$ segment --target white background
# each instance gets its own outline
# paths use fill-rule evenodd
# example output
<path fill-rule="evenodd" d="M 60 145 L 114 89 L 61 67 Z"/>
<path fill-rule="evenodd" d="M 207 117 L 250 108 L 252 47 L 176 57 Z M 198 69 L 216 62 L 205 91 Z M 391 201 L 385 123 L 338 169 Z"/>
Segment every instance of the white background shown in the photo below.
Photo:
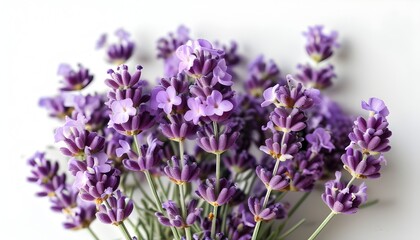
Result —
<path fill-rule="evenodd" d="M 389 119 L 390 127 L 394 134 L 391 140 L 393 149 L 387 154 L 388 164 L 381 179 L 368 181 L 370 199 L 380 198 L 380 203 L 355 215 L 336 217 L 320 235 L 320 239 L 418 239 L 419 217 L 419 184 L 417 184 L 420 166 L 418 154 L 420 133 L 418 124 L 420 95 L 419 85 L 420 25 L 420 1 L 302 1 L 223 1 L 78 1 L 4 1 L 0 2 L 0 22 L 1 114 L 1 184 L 0 239 L 90 239 L 86 232 L 69 232 L 61 228 L 61 215 L 50 212 L 47 200 L 34 197 L 35 187 L 25 181 L 29 169 L 25 159 L 37 150 L 42 150 L 53 142 L 52 132 L 57 122 L 47 119 L 46 112 L 37 106 L 38 99 L 42 96 L 54 94 L 58 86 L 57 65 L 62 62 L 73 64 L 80 62 L 94 70 L 96 81 L 91 89 L 104 90 L 103 80 L 109 67 L 94 49 L 95 41 L 100 33 L 123 27 L 132 32 L 138 45 L 136 52 L 137 58 L 129 62 L 133 65 L 140 63 L 145 67 L 144 76 L 152 81 L 160 75 L 161 63 L 154 60 L 156 39 L 175 29 L 181 23 L 191 28 L 193 36 L 228 42 L 231 38 L 238 41 L 241 53 L 249 59 L 263 53 L 277 62 L 284 73 L 293 72 L 297 63 L 307 61 L 303 47 L 304 41 L 301 33 L 308 25 L 321 24 L 339 31 L 342 47 L 333 58 L 339 77 L 335 82 L 335 87 L 326 93 L 344 105 L 345 109 L 355 114 L 360 113 L 360 100 L 375 96 L 385 100 L 391 112 Z M 329 212 L 322 203 L 318 193 L 314 193 L 299 212 L 299 216 L 305 216 L 309 219 L 298 234 L 293 235 L 290 239 L 305 239 Z M 95 222 L 93 227 L 103 239 L 114 239 L 120 236 L 117 229 Z"/>

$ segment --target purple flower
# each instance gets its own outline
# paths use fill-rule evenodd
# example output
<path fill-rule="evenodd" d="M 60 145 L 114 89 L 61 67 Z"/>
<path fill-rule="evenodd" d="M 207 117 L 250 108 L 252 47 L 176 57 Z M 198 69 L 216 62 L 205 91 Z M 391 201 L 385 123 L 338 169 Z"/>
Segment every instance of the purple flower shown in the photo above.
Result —
<path fill-rule="evenodd" d="M 245 83 L 245 88 L 248 94 L 254 97 L 258 98 L 262 96 L 264 90 L 277 84 L 284 85 L 284 80 L 281 76 L 280 70 L 273 60 L 270 60 L 267 62 L 264 61 L 264 55 L 259 56 L 249 65 L 248 70 L 249 74 L 248 78 Z"/>
<path fill-rule="evenodd" d="M 348 135 L 353 144 L 357 144 L 364 152 L 371 154 L 376 154 L 389 151 L 392 148 L 389 144 L 389 137 L 393 134 L 388 128 L 388 123 L 384 117 L 379 115 L 377 116 L 370 116 L 367 121 L 362 117 L 357 118 L 357 119 L 354 123 L 353 131 Z"/>
<path fill-rule="evenodd" d="M 293 82 L 296 82 L 291 75 L 286 75 L 287 84 L 279 87 L 277 91 L 277 100 L 280 106 L 283 106 L 287 108 L 297 108 L 301 110 L 305 110 L 311 108 L 315 104 L 319 102 L 319 90 L 315 89 L 305 89 L 301 83 L 297 83 L 296 87 Z"/>
<path fill-rule="evenodd" d="M 161 160 L 161 147 L 162 143 L 155 138 L 150 135 L 147 140 L 147 145 L 140 146 L 140 154 L 138 155 L 133 152 L 127 152 L 128 147 L 126 142 L 121 141 L 123 150 L 119 150 L 119 155 L 122 153 L 128 153 L 128 159 L 123 159 L 123 164 L 126 169 L 133 171 L 141 171 L 150 170 L 154 168 L 158 165 Z"/>
<path fill-rule="evenodd" d="M 91 83 L 93 79 L 93 75 L 90 74 L 88 69 L 83 67 L 80 63 L 78 66 L 78 71 L 73 70 L 68 64 L 61 64 L 59 67 L 58 71 L 58 75 L 62 76 L 63 78 L 61 81 L 64 86 L 59 90 L 64 91 L 71 91 L 80 90 L 84 88 Z"/>
<path fill-rule="evenodd" d="M 254 220 L 255 222 L 264 221 L 269 221 L 276 218 L 284 218 L 285 214 L 285 211 L 282 204 L 273 204 L 269 206 L 264 208 L 263 206 L 264 198 L 249 197 L 248 202 L 248 207 L 250 211 L 254 216 Z"/>
<path fill-rule="evenodd" d="M 105 139 L 95 133 L 88 131 L 84 129 L 85 118 L 78 114 L 77 121 L 67 117 L 64 126 L 57 128 L 55 134 L 55 142 L 62 141 L 67 145 L 59 149 L 64 155 L 69 156 L 83 156 L 86 149 L 93 154 L 102 150 L 104 145 Z"/>
<path fill-rule="evenodd" d="M 170 122 L 168 123 L 162 123 L 160 124 L 160 128 L 163 134 L 164 135 L 169 139 L 177 142 L 184 141 L 185 138 L 191 138 L 194 134 L 195 136 L 198 127 L 190 122 L 185 122 L 183 116 L 179 114 L 175 114 L 177 115 L 172 115 L 168 116 Z"/>
<path fill-rule="evenodd" d="M 216 135 L 210 127 L 208 127 L 203 130 L 198 132 L 197 145 L 201 147 L 205 151 L 209 153 L 222 153 L 232 147 L 238 137 L 239 133 L 231 130 L 229 127 L 226 127 Z"/>
<path fill-rule="evenodd" d="M 84 203 L 82 204 L 78 204 L 80 205 L 75 208 L 71 209 L 71 211 L 67 216 L 66 220 L 63 224 L 64 228 L 67 229 L 76 230 L 84 228 L 87 228 L 95 218 L 96 208 L 96 204 Z"/>
<path fill-rule="evenodd" d="M 202 209 L 197 207 L 198 201 L 193 199 L 190 202 L 187 207 L 187 215 L 185 219 L 182 217 L 180 209 L 176 205 L 172 200 L 170 200 L 162 204 L 163 209 L 165 210 L 168 216 L 167 218 L 163 213 L 157 212 L 156 211 L 155 215 L 160 223 L 166 226 L 171 226 L 179 228 L 183 228 L 188 227 L 194 224 L 195 222 L 200 220 L 200 216 Z"/>
<path fill-rule="evenodd" d="M 261 107 L 265 107 L 270 105 L 274 103 L 274 104 L 277 103 L 277 94 L 276 94 L 278 87 L 279 89 L 279 84 L 276 84 L 275 86 L 267 88 L 263 93 L 264 100 L 265 101 L 261 103 Z"/>
<path fill-rule="evenodd" d="M 128 98 L 129 99 L 120 100 L 116 100 L 112 102 L 111 107 L 112 112 L 110 116 L 110 117 L 113 122 L 114 123 L 119 124 L 126 123 L 128 120 L 130 116 L 133 116 L 137 113 L 136 108 L 133 107 L 133 102 L 132 100 Z"/>
<path fill-rule="evenodd" d="M 364 156 L 363 153 L 351 147 L 347 149 L 346 153 L 342 155 L 341 159 L 344 165 L 344 169 L 345 169 L 353 176 L 360 179 L 369 178 L 379 178 L 380 174 L 381 164 L 386 161 L 382 155 L 377 158 L 374 156 Z"/>
<path fill-rule="evenodd" d="M 53 97 L 44 97 L 39 100 L 39 106 L 46 109 L 48 112 L 49 116 L 54 117 L 61 119 L 65 119 L 65 117 L 70 115 L 70 108 L 64 105 L 64 98 L 61 94 L 57 96 Z"/>
<path fill-rule="evenodd" d="M 225 204 L 231 200 L 231 199 L 234 195 L 237 189 L 236 185 L 235 185 L 229 181 L 224 178 L 221 178 L 219 182 L 219 187 L 220 189 L 218 193 L 216 192 L 215 187 L 215 178 L 210 178 L 212 179 L 207 179 L 199 185 L 198 189 L 196 190 L 196 194 L 201 198 L 208 202 L 210 204 L 214 206 L 220 206 Z"/>
<path fill-rule="evenodd" d="M 296 78 L 303 83 L 308 87 L 313 87 L 319 89 L 324 89 L 330 87 L 332 84 L 332 79 L 336 77 L 336 75 L 334 71 L 334 67 L 330 64 L 324 67 L 319 68 L 317 69 L 308 64 L 304 65 L 298 65 L 297 67 L 300 72 L 296 74 Z"/>
<path fill-rule="evenodd" d="M 384 102 L 380 99 L 376 98 L 370 98 L 368 102 L 362 101 L 362 108 L 371 112 L 371 115 L 373 115 L 377 114 L 383 117 L 387 117 L 389 115 L 389 111 L 387 107 Z"/>
<path fill-rule="evenodd" d="M 171 181 L 179 185 L 190 182 L 197 179 L 199 175 L 200 171 L 200 169 L 195 162 L 191 161 L 189 156 L 188 155 L 184 155 L 184 164 L 185 165 L 181 166 L 181 161 L 177 158 L 174 155 L 171 160 L 172 161 L 168 161 L 167 166 L 164 167 L 164 171 Z M 172 165 L 169 163 L 172 162 Z"/>
<path fill-rule="evenodd" d="M 267 128 L 271 128 L 273 127 L 276 131 L 283 132 L 297 132 L 303 130 L 306 126 L 305 122 L 306 118 L 302 111 L 296 108 L 289 109 L 282 107 L 278 108 L 275 108 L 273 112 L 271 112 L 270 117 L 271 123 L 267 124 Z"/>
<path fill-rule="evenodd" d="M 158 58 L 168 59 L 169 58 L 174 54 L 178 47 L 184 44 L 190 39 L 189 34 L 189 29 L 182 25 L 177 28 L 176 33 L 169 33 L 168 38 L 160 38 L 157 43 L 158 54 Z M 177 72 L 178 70 L 178 65 L 177 67 Z"/>
<path fill-rule="evenodd" d="M 113 43 L 108 43 L 108 39 L 106 34 L 102 34 L 97 42 L 96 49 L 105 48 L 106 46 L 107 59 L 108 61 L 117 65 L 121 64 L 127 61 L 132 55 L 135 47 L 135 43 L 129 39 L 130 34 L 122 29 L 118 29 L 115 31 L 115 35 L 118 41 Z"/>
<path fill-rule="evenodd" d="M 316 25 L 318 26 L 310 27 L 308 28 L 308 32 L 305 32 L 304 35 L 307 39 L 307 43 L 305 47 L 307 52 L 312 59 L 317 63 L 322 61 L 330 57 L 333 53 L 333 49 L 339 46 L 336 41 L 338 34 L 337 32 L 333 31 L 328 35 L 323 32 L 323 26 Z"/>
<path fill-rule="evenodd" d="M 115 72 L 111 69 L 108 70 L 108 74 L 109 74 L 111 78 L 105 80 L 105 84 L 114 90 L 120 89 L 121 90 L 130 88 L 138 84 L 140 81 L 142 66 L 138 65 L 136 67 L 136 71 L 132 76 L 128 71 L 128 66 L 126 65 L 122 65 L 117 67 L 117 72 Z"/>
<path fill-rule="evenodd" d="M 140 134 L 141 132 L 150 128 L 154 125 L 156 118 L 147 110 L 146 106 L 145 108 L 142 108 L 138 109 L 137 114 L 134 116 L 130 116 L 127 122 L 120 124 L 115 123 L 111 120 L 108 124 L 109 127 L 113 127 L 115 130 L 121 134 L 128 136 L 134 136 Z"/>
<path fill-rule="evenodd" d="M 243 150 L 239 152 L 235 152 L 235 154 L 231 156 L 227 156 L 223 158 L 223 162 L 224 162 L 226 167 L 232 172 L 236 174 L 241 173 L 245 171 L 254 167 L 256 163 L 256 161 L 255 157 L 245 150 Z"/>
<path fill-rule="evenodd" d="M 330 151 L 335 148 L 331 141 L 331 136 L 325 129 L 321 128 L 316 128 L 314 132 L 306 135 L 306 139 L 311 145 L 310 147 L 312 152 L 317 153 L 319 153 L 322 148 L 326 149 Z"/>
<path fill-rule="evenodd" d="M 163 109 L 166 114 L 171 114 L 173 105 L 177 106 L 181 104 L 182 100 L 179 96 L 176 95 L 176 91 L 174 87 L 173 86 L 169 86 L 166 90 L 163 90 L 157 93 L 156 98 L 157 104 L 158 102 L 158 107 Z"/>
<path fill-rule="evenodd" d="M 268 171 L 264 168 L 260 166 L 257 166 L 256 171 L 256 173 L 258 177 L 265 185 L 267 189 L 270 189 L 276 191 L 280 191 L 288 187 L 290 180 L 288 176 L 287 175 L 287 168 L 280 166 L 276 174 L 276 175 L 273 176 L 271 171 Z"/>
<path fill-rule="evenodd" d="M 100 205 L 97 214 L 96 212 L 96 217 L 102 222 L 106 224 L 112 224 L 117 226 L 121 224 L 132 212 L 134 208 L 134 205 L 131 199 L 129 199 L 125 196 L 118 190 L 106 200 L 109 204 L 109 207 L 104 204 Z"/>
<path fill-rule="evenodd" d="M 307 151 L 305 152 L 300 152 L 295 155 L 294 159 L 287 161 L 281 164 L 287 168 L 288 175 L 290 179 L 290 183 L 288 189 L 290 191 L 303 191 L 307 192 L 312 190 L 314 186 L 315 182 L 321 178 L 323 173 L 323 158 L 319 155 L 313 156 L 311 151 Z"/>
<path fill-rule="evenodd" d="M 191 68 L 193 65 L 194 60 L 197 58 L 195 54 L 192 53 L 194 53 L 194 49 L 190 46 L 186 45 L 180 45 L 176 51 L 176 55 L 180 61 L 178 69 L 179 74 L 180 73 Z"/>
<path fill-rule="evenodd" d="M 190 110 L 189 110 L 186 112 L 184 117 L 186 121 L 193 121 L 194 124 L 197 125 L 200 119 L 200 117 L 205 116 L 205 106 L 198 97 L 194 98 L 190 98 L 188 99 L 187 104 Z"/>
<path fill-rule="evenodd" d="M 274 159 L 282 161 L 293 158 L 294 154 L 298 152 L 301 147 L 301 140 L 294 135 L 288 133 L 281 132 L 277 133 L 274 133 L 272 137 L 265 140 L 265 145 L 260 147 L 260 150 L 273 157 Z M 285 139 L 282 141 L 283 137 Z"/>
<path fill-rule="evenodd" d="M 229 86 L 233 85 L 232 78 L 232 76 L 227 72 L 228 70 L 227 68 L 225 59 L 221 59 L 223 60 L 220 60 L 215 68 L 214 67 L 213 74 L 213 82 L 218 82 L 223 85 L 225 86 Z"/>
<path fill-rule="evenodd" d="M 208 96 L 206 101 L 207 105 L 205 108 L 205 114 L 206 116 L 210 116 L 214 115 L 221 116 L 226 112 L 230 112 L 233 108 L 233 104 L 228 100 L 223 100 L 223 96 L 219 91 L 215 90 L 213 90 L 210 96 Z"/>
<path fill-rule="evenodd" d="M 322 199 L 335 214 L 341 213 L 346 214 L 353 214 L 357 212 L 359 206 L 367 201 L 367 196 L 366 192 L 367 188 L 364 182 L 359 186 L 351 185 L 350 187 L 346 187 L 346 183 L 341 182 L 341 173 L 337 171 L 335 180 L 331 180 L 325 183 L 325 191 L 322 195 Z"/>
<path fill-rule="evenodd" d="M 120 170 L 113 168 L 110 172 L 104 173 L 96 172 L 95 174 L 91 174 L 87 172 L 79 172 L 76 176 L 74 185 L 80 189 L 80 196 L 83 200 L 88 201 L 93 201 L 99 205 L 109 197 L 118 187 L 120 180 Z"/>

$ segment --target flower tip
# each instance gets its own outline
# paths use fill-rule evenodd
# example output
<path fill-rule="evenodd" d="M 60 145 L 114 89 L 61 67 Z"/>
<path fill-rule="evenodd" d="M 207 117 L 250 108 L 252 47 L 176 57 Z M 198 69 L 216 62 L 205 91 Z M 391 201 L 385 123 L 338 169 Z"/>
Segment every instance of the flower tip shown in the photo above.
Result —
<path fill-rule="evenodd" d="M 137 64 L 136 69 L 140 71 L 141 70 L 144 68 L 140 65 L 138 65 Z"/>

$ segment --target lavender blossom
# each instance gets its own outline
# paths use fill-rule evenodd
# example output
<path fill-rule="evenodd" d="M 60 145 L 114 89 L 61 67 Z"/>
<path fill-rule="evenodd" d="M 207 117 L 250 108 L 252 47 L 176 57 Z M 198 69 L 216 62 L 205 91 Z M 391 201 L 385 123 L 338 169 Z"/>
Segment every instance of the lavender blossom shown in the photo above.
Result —
<path fill-rule="evenodd" d="M 250 211 L 254 216 L 254 220 L 255 222 L 264 221 L 268 221 L 272 220 L 276 218 L 284 218 L 285 214 L 284 215 L 285 212 L 282 204 L 274 204 L 264 208 L 263 206 L 264 198 L 249 197 L 248 202 L 248 206 Z"/>
<path fill-rule="evenodd" d="M 173 86 L 169 86 L 166 90 L 163 90 L 157 93 L 156 98 L 157 104 L 158 102 L 158 107 L 163 109 L 166 114 L 170 114 L 174 105 L 176 106 L 181 104 L 182 100 L 179 96 L 177 96 L 175 88 Z"/>
<path fill-rule="evenodd" d="M 335 148 L 331 141 L 331 135 L 322 128 L 317 128 L 313 133 L 306 135 L 306 139 L 310 144 L 310 148 L 313 153 L 319 153 L 321 149 L 325 149 L 330 151 Z"/>
<path fill-rule="evenodd" d="M 255 157 L 245 150 L 243 150 L 239 152 L 235 152 L 235 154 L 231 156 L 227 156 L 223 158 L 223 162 L 224 162 L 226 167 L 232 172 L 236 174 L 238 174 L 243 172 L 254 167 L 256 163 L 256 161 Z"/>
<path fill-rule="evenodd" d="M 276 191 L 281 191 L 285 189 L 285 188 L 289 186 L 290 180 L 288 176 L 287 175 L 287 168 L 280 166 L 276 174 L 276 175 L 273 176 L 271 171 L 268 171 L 264 168 L 260 166 L 257 166 L 256 171 L 256 173 L 259 179 L 263 182 L 267 189 L 270 189 Z"/>
<path fill-rule="evenodd" d="M 78 64 L 78 70 L 76 71 L 72 69 L 70 65 L 66 64 L 61 64 L 59 67 L 58 71 L 58 75 L 62 76 L 63 78 L 61 81 L 64 86 L 59 90 L 64 91 L 76 91 L 80 90 L 84 88 L 91 83 L 93 79 L 93 75 L 90 74 L 88 69 L 83 67 L 81 64 Z"/>
<path fill-rule="evenodd" d="M 163 135 L 164 135 L 170 140 L 179 142 L 183 141 L 187 138 L 191 139 L 196 133 L 197 131 L 197 126 L 193 124 L 190 122 L 185 122 L 183 116 L 179 114 L 175 115 L 170 115 L 168 116 L 169 120 L 169 123 L 161 123 L 160 126 Z"/>
<path fill-rule="evenodd" d="M 74 185 L 80 188 L 80 196 L 83 200 L 88 201 L 93 201 L 99 205 L 111 195 L 118 187 L 120 180 L 120 170 L 113 168 L 110 172 L 104 173 L 96 172 L 93 174 L 86 172 L 77 172 L 76 179 Z"/>
<path fill-rule="evenodd" d="M 158 141 L 156 138 L 152 138 L 150 135 L 147 140 L 147 145 L 141 145 L 139 151 L 140 151 L 139 155 L 130 150 L 128 143 L 124 141 L 120 141 L 122 148 L 117 150 L 117 155 L 120 156 L 125 153 L 128 153 L 128 158 L 123 160 L 123 164 L 126 169 L 133 171 L 143 171 L 150 170 L 156 167 L 159 163 L 161 159 L 161 154 L 162 154 L 161 150 L 162 142 Z"/>
<path fill-rule="evenodd" d="M 282 85 L 284 84 L 284 80 L 281 76 L 280 70 L 273 60 L 264 61 L 264 56 L 260 55 L 249 65 L 248 70 L 249 75 L 245 83 L 245 89 L 247 93 L 256 98 L 258 98 L 262 96 L 265 89 L 272 87 L 277 84 Z"/>
<path fill-rule="evenodd" d="M 164 167 L 164 171 L 171 181 L 179 185 L 190 182 L 197 179 L 200 173 L 200 169 L 197 165 L 197 163 L 193 162 L 191 157 L 187 155 L 184 155 L 184 164 L 182 167 L 180 161 L 177 157 L 173 156 L 171 160 L 172 161 L 168 161 L 167 166 Z M 172 162 L 172 165 L 169 163 Z"/>
<path fill-rule="evenodd" d="M 111 106 L 111 110 L 112 112 L 110 118 L 113 123 L 119 124 L 126 123 L 129 119 L 130 116 L 134 116 L 136 114 L 136 110 L 133 106 L 133 102 L 132 100 L 128 98 L 129 99 L 120 100 L 116 100 L 112 102 Z"/>
<path fill-rule="evenodd" d="M 328 35 L 323 32 L 323 26 L 316 25 L 318 26 L 309 27 L 308 32 L 305 32 L 304 35 L 307 38 L 306 51 L 313 60 L 318 63 L 330 57 L 333 53 L 333 49 L 339 46 L 336 40 L 339 34 L 335 31 L 333 31 Z"/>
<path fill-rule="evenodd" d="M 132 55 L 135 47 L 135 43 L 129 38 L 130 34 L 121 28 L 116 30 L 114 35 L 116 36 L 117 42 L 110 43 L 106 34 L 102 34 L 97 42 L 96 49 L 106 48 L 107 60 L 111 63 L 118 65 L 123 63 L 127 61 Z"/>
<path fill-rule="evenodd" d="M 102 222 L 106 224 L 112 224 L 117 226 L 121 224 L 133 211 L 134 205 L 131 199 L 129 199 L 121 193 L 122 192 L 118 190 L 111 195 L 106 201 L 108 202 L 109 206 L 102 204 L 100 205 L 97 213 L 96 214 L 97 218 Z"/>
<path fill-rule="evenodd" d="M 95 220 L 96 207 L 95 204 L 85 203 L 80 203 L 78 207 L 72 209 L 71 213 L 68 214 L 66 220 L 63 224 L 64 228 L 67 229 L 76 230 L 89 227 L 92 221 Z"/>
<path fill-rule="evenodd" d="M 367 120 L 362 117 L 358 117 L 354 123 L 353 132 L 349 133 L 349 137 L 353 144 L 357 144 L 365 152 L 371 154 L 377 154 L 388 151 L 392 148 L 389 145 L 389 137 L 393 134 L 388 128 L 388 123 L 386 119 L 379 115 L 377 116 L 370 116 Z"/>
<path fill-rule="evenodd" d="M 306 118 L 302 111 L 296 108 L 290 109 L 284 108 L 280 107 L 282 108 L 275 108 L 273 112 L 270 115 L 270 121 L 272 121 L 268 123 L 267 128 L 274 128 L 276 131 L 288 133 L 289 132 L 297 132 L 303 130 L 306 126 L 305 122 Z"/>
<path fill-rule="evenodd" d="M 344 169 L 346 169 L 352 176 L 360 179 L 371 178 L 379 178 L 380 174 L 381 164 L 386 161 L 382 155 L 377 158 L 373 156 L 363 156 L 363 153 L 358 150 L 352 148 L 348 148 L 345 154 L 342 155 L 341 159 L 344 165 Z"/>
<path fill-rule="evenodd" d="M 218 193 L 216 192 L 215 188 L 216 182 L 215 178 L 211 178 L 201 183 L 196 191 L 196 194 L 201 198 L 208 202 L 210 204 L 214 206 L 220 206 L 225 204 L 231 200 L 231 199 L 234 195 L 237 189 L 236 185 L 235 185 L 229 181 L 222 177 L 219 181 L 219 185 L 220 189 Z"/>
<path fill-rule="evenodd" d="M 49 116 L 54 117 L 60 119 L 65 119 L 66 116 L 70 116 L 71 110 L 71 108 L 67 107 L 64 103 L 65 101 L 63 96 L 61 95 L 56 95 L 58 96 L 50 97 L 44 97 L 39 100 L 39 106 L 46 109 L 48 112 Z"/>
<path fill-rule="evenodd" d="M 297 138 L 295 135 L 288 133 L 281 132 L 277 133 L 274 133 L 272 137 L 265 140 L 265 145 L 260 147 L 260 150 L 273 157 L 274 159 L 282 161 L 293 158 L 293 155 L 296 154 L 301 147 L 301 142 L 300 144 L 301 139 Z M 285 139 L 282 141 L 283 137 Z"/>
<path fill-rule="evenodd" d="M 163 213 L 157 212 L 156 211 L 155 215 L 160 223 L 166 226 L 171 226 L 179 228 L 184 228 L 189 227 L 195 223 L 195 222 L 200 220 L 200 216 L 202 209 L 197 207 L 198 201 L 193 199 L 190 202 L 187 207 L 187 214 L 186 218 L 183 218 L 180 210 L 173 201 L 170 200 L 162 204 L 163 209 L 165 210 L 168 216 L 167 218 Z"/>
<path fill-rule="evenodd" d="M 377 114 L 383 117 L 387 117 L 389 115 L 389 111 L 383 100 L 376 98 L 370 98 L 368 102 L 362 101 L 362 108 L 366 110 L 370 111 L 370 115 L 372 116 L 376 114 Z"/>
<path fill-rule="evenodd" d="M 312 65 L 307 64 L 305 65 L 298 65 L 297 67 L 299 71 L 300 72 L 296 74 L 296 78 L 303 83 L 307 87 L 313 87 L 319 89 L 324 89 L 330 87 L 332 84 L 332 79 L 336 77 L 336 75 L 334 71 L 334 67 L 330 64 L 324 67 L 323 67 L 316 69 L 311 66 Z"/>
<path fill-rule="evenodd" d="M 122 65 L 116 68 L 118 72 L 115 72 L 111 69 L 108 70 L 108 74 L 109 74 L 111 78 L 105 80 L 105 84 L 114 90 L 118 90 L 119 89 L 121 90 L 130 88 L 140 83 L 140 81 L 142 66 L 138 65 L 136 66 L 136 70 L 134 74 L 132 75 L 129 73 L 127 65 Z"/>
<path fill-rule="evenodd" d="M 336 180 L 331 180 L 325 183 L 325 191 L 322 195 L 323 200 L 332 211 L 336 214 L 340 213 L 347 214 L 352 214 L 356 213 L 360 205 L 367 201 L 367 196 L 366 192 L 367 188 L 365 184 L 363 183 L 359 186 L 352 185 L 346 188 L 346 183 L 341 182 L 341 173 L 336 171 Z"/>
<path fill-rule="evenodd" d="M 196 126 L 200 120 L 201 117 L 205 116 L 205 106 L 202 102 L 198 97 L 194 98 L 190 98 L 187 103 L 189 108 L 190 109 L 186 112 L 184 117 L 186 121 L 193 121 L 193 122 Z"/>
<path fill-rule="evenodd" d="M 239 133 L 232 131 L 228 126 L 223 129 L 216 135 L 211 127 L 208 127 L 198 132 L 197 146 L 198 145 L 204 150 L 209 153 L 220 154 L 232 147 L 238 137 Z"/>
<path fill-rule="evenodd" d="M 97 133 L 90 132 L 84 129 L 86 120 L 83 116 L 79 115 L 78 116 L 76 121 L 66 116 L 66 122 L 63 126 L 56 129 L 55 136 L 55 142 L 63 141 L 67 146 L 60 149 L 62 153 L 67 156 L 84 156 L 85 150 L 89 150 L 92 153 L 96 153 L 102 149 L 104 145 L 104 138 L 95 134 Z"/>
<path fill-rule="evenodd" d="M 322 157 L 319 155 L 313 156 L 311 150 L 306 152 L 300 152 L 295 155 L 294 159 L 282 163 L 287 169 L 288 175 L 290 179 L 290 183 L 287 190 L 294 191 L 303 191 L 307 192 L 312 190 L 314 186 L 315 182 L 321 178 L 323 173 L 323 165 L 324 165 Z"/>
<path fill-rule="evenodd" d="M 233 104 L 228 100 L 224 100 L 222 95 L 219 91 L 215 90 L 210 94 L 212 95 L 208 96 L 206 101 L 207 105 L 204 111 L 205 111 L 205 115 L 210 117 L 214 115 L 221 116 L 226 112 L 230 112 L 233 108 Z"/>

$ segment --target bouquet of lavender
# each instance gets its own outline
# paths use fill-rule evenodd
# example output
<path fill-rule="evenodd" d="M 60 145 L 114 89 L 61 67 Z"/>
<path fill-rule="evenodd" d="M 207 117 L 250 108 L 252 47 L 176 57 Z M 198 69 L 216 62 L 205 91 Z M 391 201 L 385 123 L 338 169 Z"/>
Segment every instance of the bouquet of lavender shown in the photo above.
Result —
<path fill-rule="evenodd" d="M 303 223 L 304 219 L 288 227 L 287 222 L 312 191 L 316 193 L 315 186 L 321 184 L 326 186 L 321 198 L 332 211 L 308 239 L 314 239 L 336 214 L 355 214 L 360 207 L 367 204 L 367 188 L 365 183 L 355 184 L 356 179 L 378 178 L 384 159 L 383 153 L 389 151 L 388 109 L 382 100 L 374 98 L 362 102 L 362 108 L 368 111 L 368 116 L 355 118 L 343 112 L 340 106 L 320 91 L 331 86 L 335 75 L 333 65 L 326 63 L 338 46 L 336 32 L 326 33 L 321 26 L 310 27 L 304 35 L 307 40 L 305 49 L 313 63 L 298 65 L 296 74 L 284 76 L 273 61 L 258 57 L 248 66 L 248 77 L 241 82 L 238 65 L 244 59 L 237 53 L 237 44 L 224 45 L 190 37 L 189 30 L 181 25 L 176 32 L 158 40 L 158 58 L 164 61 L 163 77 L 154 86 L 142 78 L 142 66 L 125 65 L 134 53 L 135 45 L 129 34 L 121 29 L 115 32 L 116 41 L 112 42 L 107 35 L 102 35 L 97 45 L 98 49 L 105 50 L 107 61 L 117 66 L 108 70 L 109 77 L 104 82 L 109 88 L 107 93 L 85 94 L 84 90 L 95 78 L 85 66 L 78 65 L 77 70 L 66 64 L 60 65 L 58 73 L 62 78 L 62 86 L 57 96 L 41 98 L 40 103 L 51 116 L 64 122 L 56 129 L 54 138 L 67 162 L 66 172 L 60 171 L 59 161 L 49 160 L 45 152 L 38 152 L 28 160 L 32 172 L 28 180 L 39 185 L 41 191 L 36 195 L 49 198 L 52 210 L 64 214 L 64 228 L 74 230 L 87 229 L 94 239 L 103 239 L 102 235 L 93 231 L 91 224 L 96 218 L 103 223 L 119 227 L 125 239 L 284 239 Z M 301 198 L 296 202 L 288 201 L 286 195 L 290 192 L 301 192 Z M 343 172 L 347 172 L 349 181 L 341 180 Z"/>

